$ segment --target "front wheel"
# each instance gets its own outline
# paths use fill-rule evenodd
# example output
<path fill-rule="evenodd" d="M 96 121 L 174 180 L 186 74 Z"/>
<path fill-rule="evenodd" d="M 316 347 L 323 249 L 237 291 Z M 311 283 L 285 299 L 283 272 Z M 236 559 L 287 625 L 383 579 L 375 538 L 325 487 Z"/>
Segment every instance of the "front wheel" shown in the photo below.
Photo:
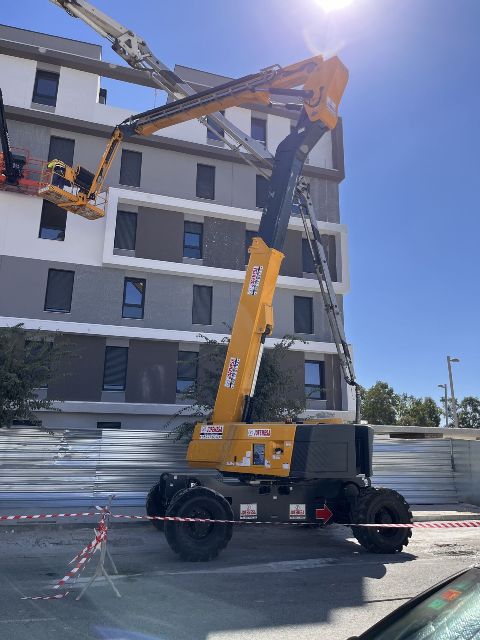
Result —
<path fill-rule="evenodd" d="M 164 528 L 166 539 L 172 550 L 180 556 L 182 560 L 194 562 L 211 560 L 217 556 L 221 550 L 225 548 L 232 537 L 233 527 L 231 522 L 218 523 L 208 522 L 193 522 L 185 523 L 166 520 Z M 208 488 L 197 486 L 185 489 L 176 494 L 169 506 L 166 513 L 167 517 L 177 517 L 232 521 L 233 513 L 230 505 L 222 495 Z"/>
<path fill-rule="evenodd" d="M 410 524 L 413 520 L 409 505 L 400 493 L 394 490 L 382 488 L 366 488 L 361 490 L 351 506 L 351 522 L 357 524 Z M 412 534 L 411 528 L 390 528 L 358 527 L 352 526 L 352 532 L 360 544 L 370 552 L 391 554 L 402 551 L 403 547 L 407 545 Z"/>

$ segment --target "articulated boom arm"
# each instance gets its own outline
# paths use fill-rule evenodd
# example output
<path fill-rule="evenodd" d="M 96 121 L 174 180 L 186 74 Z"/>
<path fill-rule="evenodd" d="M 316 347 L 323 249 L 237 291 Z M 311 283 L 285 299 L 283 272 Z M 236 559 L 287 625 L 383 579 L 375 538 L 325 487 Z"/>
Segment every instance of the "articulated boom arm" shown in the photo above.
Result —
<path fill-rule="evenodd" d="M 133 68 L 141 70 L 148 74 L 153 83 L 166 92 L 172 99 L 176 100 L 196 93 L 195 89 L 185 82 L 166 65 L 156 57 L 146 42 L 137 34 L 124 26 L 85 0 L 49 0 L 54 4 L 63 9 L 70 15 L 82 20 L 99 34 L 110 42 L 113 50 Z M 201 122 L 228 146 L 232 150 L 238 150 L 242 149 L 248 152 L 260 166 L 271 168 L 272 156 L 262 143 L 252 138 L 233 124 L 218 111 L 210 114 L 208 123 L 205 115 L 200 117 Z M 249 164 L 253 164 L 246 154 L 242 154 L 243 159 Z M 219 133 L 223 130 L 224 134 Z"/>

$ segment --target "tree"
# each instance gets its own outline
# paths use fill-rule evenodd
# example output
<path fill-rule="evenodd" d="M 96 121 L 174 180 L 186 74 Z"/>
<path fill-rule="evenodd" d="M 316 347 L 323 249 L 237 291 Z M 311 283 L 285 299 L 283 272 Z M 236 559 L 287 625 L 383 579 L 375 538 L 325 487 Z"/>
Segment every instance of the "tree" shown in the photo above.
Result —
<path fill-rule="evenodd" d="M 392 425 L 396 423 L 396 416 L 398 401 L 398 397 L 394 390 L 386 382 L 378 381 L 373 386 L 365 391 L 363 395 L 362 410 L 362 418 L 370 424 L 381 424 Z"/>
<path fill-rule="evenodd" d="M 461 428 L 469 428 L 480 429 L 480 399 L 473 396 L 466 396 L 460 403 L 457 410 L 458 414 L 459 426 Z"/>
<path fill-rule="evenodd" d="M 266 349 L 263 355 L 257 381 L 252 416 L 252 420 L 256 422 L 283 421 L 289 418 L 295 421 L 306 406 L 306 401 L 303 384 L 299 387 L 298 378 L 293 370 L 283 366 L 292 346 L 298 338 L 286 336 L 271 349 Z M 189 402 L 188 406 L 176 413 L 175 418 L 188 412 L 188 419 L 174 429 L 177 439 L 190 439 L 196 419 L 208 420 L 212 413 L 228 346 L 228 338 L 220 342 L 201 336 L 205 343 L 201 346 L 197 360 L 198 366 L 197 382 L 189 387 L 181 396 Z"/>
<path fill-rule="evenodd" d="M 66 354 L 65 348 L 55 343 L 53 335 L 46 332 L 35 332 L 27 331 L 20 324 L 10 328 L 0 328 L 0 427 L 10 427 L 14 419 L 19 419 L 32 421 L 37 420 L 34 412 L 43 409 L 53 409 L 51 400 L 39 398 L 36 389 L 48 386 L 49 382 L 56 378 L 60 375 L 59 364 Z"/>
<path fill-rule="evenodd" d="M 439 427 L 440 423 L 441 411 L 433 399 L 429 397 L 423 398 L 419 398 L 403 393 L 398 398 L 396 422 L 398 425 L 409 426 Z"/>

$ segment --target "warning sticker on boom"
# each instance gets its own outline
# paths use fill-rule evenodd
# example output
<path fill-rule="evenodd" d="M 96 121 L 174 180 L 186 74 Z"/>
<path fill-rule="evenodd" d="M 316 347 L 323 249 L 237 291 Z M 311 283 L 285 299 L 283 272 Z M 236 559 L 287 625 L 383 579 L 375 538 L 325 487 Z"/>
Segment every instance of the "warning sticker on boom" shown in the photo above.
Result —
<path fill-rule="evenodd" d="M 263 266 L 257 265 L 258 266 L 253 266 L 251 275 L 248 287 L 248 292 L 247 290 L 248 295 L 256 295 L 258 291 L 260 284 L 262 274 L 263 270 Z"/>
<path fill-rule="evenodd" d="M 200 439 L 223 439 L 223 425 L 202 425 L 200 431 Z"/>
<path fill-rule="evenodd" d="M 239 366 L 240 359 L 234 357 L 230 359 L 225 380 L 225 387 L 233 389 L 234 388 Z"/>
<path fill-rule="evenodd" d="M 289 520 L 302 520 L 306 519 L 306 504 L 289 504 Z"/>
<path fill-rule="evenodd" d="M 248 504 L 240 504 L 240 520 L 252 520 L 257 519 L 257 503 L 250 503 Z"/>
<path fill-rule="evenodd" d="M 248 437 L 267 437 L 267 438 L 271 437 L 271 429 L 263 428 L 249 428 L 248 431 Z"/>

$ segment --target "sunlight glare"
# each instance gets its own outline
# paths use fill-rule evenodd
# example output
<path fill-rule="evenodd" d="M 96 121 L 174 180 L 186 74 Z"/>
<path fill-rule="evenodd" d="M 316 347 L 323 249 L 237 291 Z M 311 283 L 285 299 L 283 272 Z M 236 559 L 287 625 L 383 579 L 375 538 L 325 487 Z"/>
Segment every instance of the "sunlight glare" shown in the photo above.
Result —
<path fill-rule="evenodd" d="M 315 0 L 318 5 L 327 13 L 346 8 L 351 4 L 352 4 L 353 0 Z"/>

